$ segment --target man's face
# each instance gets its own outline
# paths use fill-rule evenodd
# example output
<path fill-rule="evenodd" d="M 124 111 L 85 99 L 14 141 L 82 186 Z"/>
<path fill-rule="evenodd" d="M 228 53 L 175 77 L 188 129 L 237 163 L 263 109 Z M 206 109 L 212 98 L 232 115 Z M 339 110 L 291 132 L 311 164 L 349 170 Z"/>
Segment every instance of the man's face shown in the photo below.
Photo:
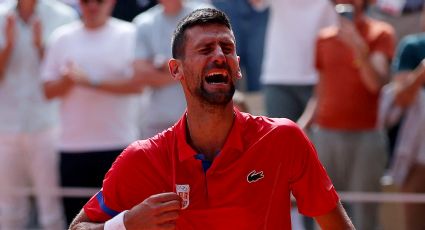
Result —
<path fill-rule="evenodd" d="M 115 1 L 116 0 L 80 0 L 80 6 L 83 20 L 86 26 L 91 27 L 96 27 L 102 25 L 109 18 L 113 8 Z"/>
<path fill-rule="evenodd" d="M 185 57 L 181 60 L 183 69 L 184 76 L 182 80 L 183 87 L 192 97 L 196 98 L 202 102 L 211 105 L 227 105 L 231 100 L 235 90 L 235 81 L 240 77 L 239 58 L 236 53 L 235 39 L 233 34 L 226 26 L 215 24 L 203 26 L 196 26 L 187 30 L 185 34 L 186 38 L 185 47 Z"/>
<path fill-rule="evenodd" d="M 19 10 L 21 10 L 25 12 L 32 12 L 34 10 L 37 3 L 37 1 L 35 0 L 18 0 L 18 4 Z"/>

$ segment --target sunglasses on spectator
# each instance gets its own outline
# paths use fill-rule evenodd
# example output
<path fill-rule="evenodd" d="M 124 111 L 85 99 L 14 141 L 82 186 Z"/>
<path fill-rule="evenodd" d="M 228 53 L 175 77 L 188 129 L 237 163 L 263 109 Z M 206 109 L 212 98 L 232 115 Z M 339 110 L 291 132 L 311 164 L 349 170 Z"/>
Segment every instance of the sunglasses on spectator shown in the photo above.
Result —
<path fill-rule="evenodd" d="M 81 0 L 81 3 L 85 4 L 89 4 L 90 2 L 94 2 L 98 4 L 100 4 L 104 3 L 105 0 Z"/>

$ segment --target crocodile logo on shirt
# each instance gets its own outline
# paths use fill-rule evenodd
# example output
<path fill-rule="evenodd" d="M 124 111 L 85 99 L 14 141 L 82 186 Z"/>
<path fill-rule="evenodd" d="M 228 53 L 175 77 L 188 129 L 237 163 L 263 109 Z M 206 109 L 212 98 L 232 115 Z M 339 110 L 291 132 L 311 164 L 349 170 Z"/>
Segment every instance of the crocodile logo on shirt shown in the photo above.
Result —
<path fill-rule="evenodd" d="M 264 174 L 263 171 L 257 172 L 255 171 L 257 170 L 254 170 L 250 172 L 247 176 L 247 181 L 250 183 L 256 182 L 261 179 L 264 178 Z"/>

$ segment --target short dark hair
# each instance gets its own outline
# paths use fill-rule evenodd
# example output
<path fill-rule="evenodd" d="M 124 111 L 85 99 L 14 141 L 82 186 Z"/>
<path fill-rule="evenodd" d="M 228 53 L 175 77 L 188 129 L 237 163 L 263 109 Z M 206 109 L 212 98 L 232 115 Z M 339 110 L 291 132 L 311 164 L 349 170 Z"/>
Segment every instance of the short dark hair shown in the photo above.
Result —
<path fill-rule="evenodd" d="M 199 25 L 201 26 L 213 24 L 217 24 L 225 26 L 231 30 L 232 30 L 231 25 L 229 19 L 225 14 L 225 13 L 216 9 L 210 8 L 205 8 L 201 9 L 198 9 L 192 12 L 180 21 L 175 30 L 172 39 L 172 58 L 184 58 L 184 54 L 186 38 L 185 34 L 186 30 Z"/>

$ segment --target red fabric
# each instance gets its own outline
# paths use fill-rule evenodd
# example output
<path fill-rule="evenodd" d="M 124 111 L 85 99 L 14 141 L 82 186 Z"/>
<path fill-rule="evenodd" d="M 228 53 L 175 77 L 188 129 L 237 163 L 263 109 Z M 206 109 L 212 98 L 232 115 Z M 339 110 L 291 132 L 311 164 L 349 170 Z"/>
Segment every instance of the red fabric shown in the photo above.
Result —
<path fill-rule="evenodd" d="M 322 30 L 319 35 L 316 49 L 316 66 L 320 74 L 320 79 L 316 90 L 318 101 L 315 122 L 323 127 L 335 129 L 351 130 L 372 129 L 376 127 L 379 93 L 373 93 L 368 90 L 362 81 L 358 67 L 356 66 L 354 56 L 350 48 L 337 37 L 338 28 L 333 27 Z M 369 48 L 369 52 L 381 52 L 386 55 L 390 62 L 393 55 L 395 43 L 394 32 L 390 25 L 372 19 L 368 19 L 356 26 L 358 30 L 367 43 Z"/>
<path fill-rule="evenodd" d="M 291 189 L 297 199 L 300 212 L 312 216 L 325 214 L 335 208 L 339 198 L 318 159 L 314 149 L 300 129 L 292 122 L 286 119 L 270 119 L 263 117 L 257 117 L 236 111 L 236 120 L 223 148 L 205 175 L 201 162 L 193 157 L 195 152 L 186 142 L 186 125 L 184 116 L 174 127 L 151 139 L 132 143 L 117 160 L 107 174 L 103 186 L 104 201 L 108 207 L 116 211 L 129 209 L 153 194 L 164 192 L 175 191 L 175 185 L 189 184 L 190 188 L 188 208 L 182 211 L 177 223 L 178 229 L 226 229 L 230 226 L 235 229 L 290 229 L 290 193 Z M 85 212 L 92 221 L 105 221 L 105 215 L 97 203 L 97 199 L 91 199 L 84 207 Z M 263 173 L 264 177 L 255 182 L 248 183 L 247 175 L 254 170 Z"/>

